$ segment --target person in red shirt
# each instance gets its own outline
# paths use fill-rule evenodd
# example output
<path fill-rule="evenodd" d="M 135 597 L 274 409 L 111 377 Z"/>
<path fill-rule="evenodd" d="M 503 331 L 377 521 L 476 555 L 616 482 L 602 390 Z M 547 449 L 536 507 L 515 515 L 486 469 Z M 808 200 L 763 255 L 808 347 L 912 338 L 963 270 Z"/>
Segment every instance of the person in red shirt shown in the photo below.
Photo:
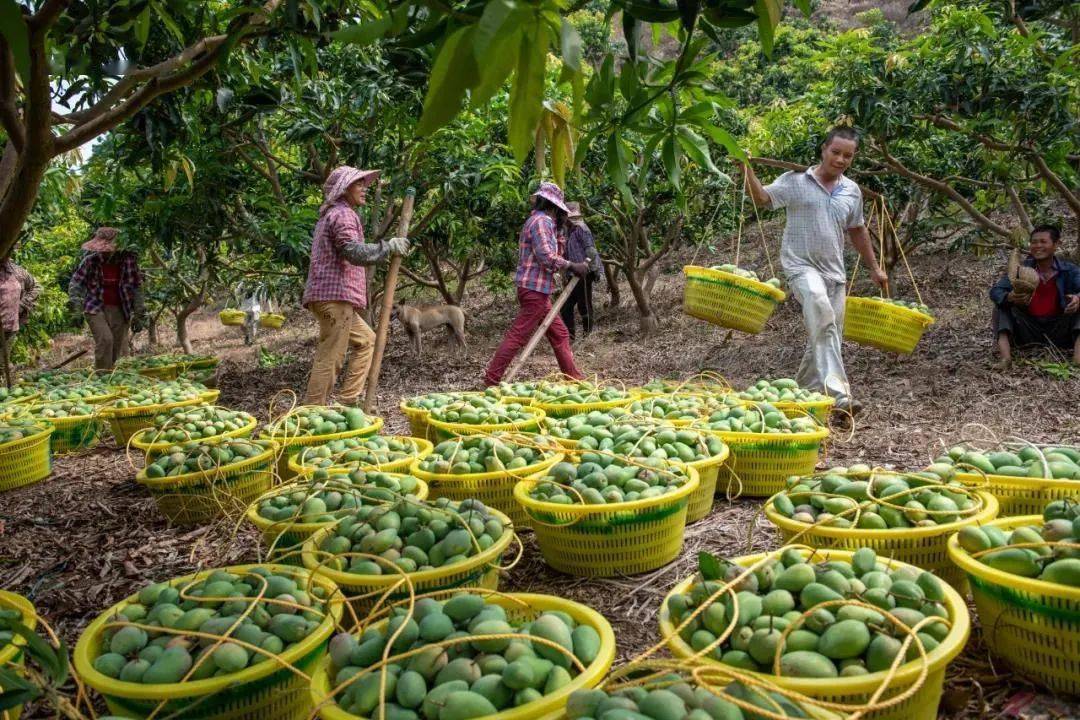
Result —
<path fill-rule="evenodd" d="M 1003 370 L 1011 365 L 1013 346 L 1037 345 L 1050 346 L 1067 351 L 1071 350 L 1073 361 L 1080 366 L 1080 267 L 1056 256 L 1060 243 L 1060 228 L 1050 225 L 1042 225 L 1031 231 L 1029 253 L 1023 264 L 1036 270 L 1040 282 L 1029 294 L 1014 288 L 1008 275 L 1001 278 L 990 291 L 990 297 L 996 305 L 993 316 L 994 331 L 1000 360 L 996 367 Z"/>

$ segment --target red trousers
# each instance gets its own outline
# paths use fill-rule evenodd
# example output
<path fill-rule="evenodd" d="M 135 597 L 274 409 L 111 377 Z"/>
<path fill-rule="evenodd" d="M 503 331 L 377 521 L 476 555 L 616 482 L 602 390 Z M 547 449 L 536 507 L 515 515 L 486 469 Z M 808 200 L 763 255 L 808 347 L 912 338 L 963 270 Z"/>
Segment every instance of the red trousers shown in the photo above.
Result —
<path fill-rule="evenodd" d="M 520 308 L 518 313 L 491 361 L 485 373 L 484 380 L 488 386 L 498 384 L 512 360 L 525 345 L 551 309 L 551 300 L 549 295 L 539 292 L 518 287 L 517 296 Z M 557 316 L 545 333 L 552 347 L 562 373 L 578 380 L 584 376 L 576 367 L 571 349 L 569 333 L 561 318 Z"/>

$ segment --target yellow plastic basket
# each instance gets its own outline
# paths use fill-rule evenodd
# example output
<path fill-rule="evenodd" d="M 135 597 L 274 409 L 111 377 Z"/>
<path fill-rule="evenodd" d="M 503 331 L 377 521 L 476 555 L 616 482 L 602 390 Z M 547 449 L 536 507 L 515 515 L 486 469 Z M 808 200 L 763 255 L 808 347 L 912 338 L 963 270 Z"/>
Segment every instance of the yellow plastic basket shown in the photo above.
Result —
<path fill-rule="evenodd" d="M 731 273 L 688 264 L 683 270 L 686 277 L 684 288 L 683 312 L 688 315 L 721 326 L 753 334 L 760 332 L 777 307 L 787 297 L 783 291 L 759 281 L 740 277 Z"/>
<path fill-rule="evenodd" d="M 13 609 L 20 613 L 20 622 L 32 631 L 36 629 L 38 622 L 38 618 L 34 607 L 26 598 L 11 592 L 0 590 L 0 609 Z M 25 660 L 23 650 L 26 641 L 20 636 L 15 636 L 14 640 L 0 650 L 0 668 L 14 669 L 18 674 L 24 665 Z M 22 706 L 20 705 L 6 711 L 0 710 L 0 720 L 18 720 L 21 716 Z"/>
<path fill-rule="evenodd" d="M 491 472 L 459 474 L 441 474 L 424 471 L 418 467 L 420 460 L 414 461 L 409 473 L 427 483 L 433 499 L 444 497 L 457 501 L 474 498 L 510 517 L 516 530 L 532 527 L 528 515 L 514 497 L 514 487 L 523 478 L 546 470 L 562 460 L 563 453 L 555 453 L 543 461 L 519 469 Z"/>
<path fill-rule="evenodd" d="M 204 402 L 200 395 L 189 399 L 175 402 L 133 407 L 121 408 L 110 406 L 102 407 L 101 415 L 108 421 L 117 444 L 125 446 L 134 434 L 141 430 L 153 426 L 154 417 L 175 408 L 192 406 Z"/>
<path fill-rule="evenodd" d="M 433 451 L 434 446 L 429 440 L 408 436 L 390 436 L 389 439 L 413 441 L 414 449 L 413 454 L 400 459 L 384 463 L 367 464 L 357 461 L 335 465 L 324 468 L 318 468 L 303 462 L 303 449 L 291 454 L 288 461 L 288 468 L 294 476 L 311 474 L 319 469 L 323 469 L 330 474 L 346 474 L 358 469 L 375 470 L 390 473 L 398 473 L 407 472 L 414 462 L 424 459 Z"/>
<path fill-rule="evenodd" d="M 279 480 L 283 482 L 295 478 L 295 473 L 289 464 L 290 457 L 304 447 L 323 444 L 334 440 L 355 437 L 367 437 L 377 433 L 383 428 L 383 419 L 378 417 L 371 417 L 372 423 L 365 427 L 333 434 L 303 436 L 280 434 L 270 434 L 264 431 L 263 437 L 271 439 L 278 443 L 280 455 L 277 460 L 277 472 Z"/>
<path fill-rule="evenodd" d="M 272 313 L 268 313 L 260 315 L 259 322 L 260 327 L 271 329 L 278 329 L 282 327 L 285 321 L 285 317 L 283 315 Z"/>
<path fill-rule="evenodd" d="M 414 437 L 423 438 L 432 441 L 434 438 L 428 423 L 429 411 L 422 408 L 414 408 L 406 405 L 407 400 L 403 399 L 399 404 L 399 408 L 401 412 L 406 418 L 410 427 L 410 435 Z"/>
<path fill-rule="evenodd" d="M 174 380 L 178 378 L 180 369 L 177 364 L 168 364 L 159 366 L 139 368 L 136 372 L 142 376 L 164 381 Z"/>
<path fill-rule="evenodd" d="M 246 519 L 260 531 L 265 546 L 271 550 L 270 558 L 291 564 L 301 565 L 300 553 L 303 545 L 318 531 L 336 524 L 336 521 L 317 523 L 304 523 L 289 521 L 273 521 L 265 518 L 258 514 L 259 505 L 262 501 L 298 490 L 303 490 L 307 482 L 303 480 L 291 484 L 277 487 L 262 495 L 249 505 L 245 513 Z M 429 493 L 429 487 L 423 480 L 419 480 L 416 492 L 413 496 L 419 501 L 427 500 Z M 359 491 L 363 486 L 356 486 Z M 386 473 L 394 475 L 399 473 Z"/>
<path fill-rule="evenodd" d="M 180 443 L 172 442 L 155 442 L 154 438 L 160 434 L 161 428 L 149 427 L 139 431 L 132 436 L 129 444 L 150 456 L 155 456 Z M 258 420 L 253 417 L 240 428 L 214 436 L 193 438 L 185 442 L 197 442 L 205 444 L 211 444 L 228 439 L 250 438 L 258 425 Z"/>
<path fill-rule="evenodd" d="M 1006 661 L 1019 673 L 1058 693 L 1080 695 L 1080 589 L 995 570 L 969 555 L 959 544 L 957 534 L 948 540 L 948 552 L 951 559 L 967 576 L 976 608 L 984 642 L 993 655 Z M 1005 531 L 1024 525 L 1041 526 L 1044 518 L 1041 514 L 1000 519 L 989 524 Z"/>
<path fill-rule="evenodd" d="M 503 607 L 507 612 L 508 621 L 512 623 L 531 621 L 544 612 L 560 612 L 568 615 L 580 625 L 592 627 L 600 637 L 600 648 L 595 659 L 566 686 L 531 703 L 491 715 L 485 716 L 484 720 L 537 720 L 562 716 L 568 696 L 578 690 L 594 688 L 603 681 L 614 660 L 616 649 L 614 633 L 606 618 L 585 605 L 553 596 L 522 593 L 507 593 L 489 596 L 486 601 Z M 357 716 L 346 712 L 335 704 L 331 696 L 334 685 L 329 675 L 330 660 L 328 655 L 320 663 L 312 678 L 312 701 L 322 720 L 359 720 Z"/>
<path fill-rule="evenodd" d="M 769 497 L 784 489 L 784 480 L 793 475 L 808 475 L 813 473 L 817 464 L 822 443 L 829 433 L 828 428 L 820 428 L 812 432 L 794 433 L 762 433 L 710 431 L 719 436 L 731 449 L 731 460 L 721 467 L 717 482 L 718 489 L 733 496 L 752 497 Z"/>
<path fill-rule="evenodd" d="M 51 459 L 50 440 L 54 427 L 47 425 L 38 425 L 39 432 L 27 437 L 0 445 L 0 492 L 11 490 L 35 483 L 48 477 L 51 472 Z"/>
<path fill-rule="evenodd" d="M 528 493 L 542 477 L 544 473 L 537 473 L 519 482 L 514 488 L 514 497 L 528 515 L 545 562 L 557 571 L 573 575 L 591 577 L 608 577 L 641 573 L 661 567 L 677 557 L 682 548 L 690 496 L 698 489 L 700 482 L 697 470 L 687 466 L 688 483 L 672 492 L 658 497 L 628 502 L 597 505 L 576 504 L 568 505 L 535 500 Z"/>
<path fill-rule="evenodd" d="M 934 318 L 918 311 L 888 303 L 880 298 L 847 296 L 846 300 L 843 338 L 853 342 L 890 352 L 908 354 L 912 352 L 928 326 L 934 323 Z"/>
<path fill-rule="evenodd" d="M 450 566 L 408 573 L 415 595 L 454 588 L 482 588 L 498 590 L 501 569 L 500 561 L 515 537 L 510 518 L 490 507 L 488 511 L 504 524 L 505 529 L 501 537 L 487 549 Z M 402 582 L 403 576 L 397 572 L 389 572 L 384 575 L 359 575 L 326 567 L 320 563 L 326 559 L 326 553 L 317 548 L 332 528 L 326 528 L 316 532 L 303 545 L 302 564 L 318 576 L 326 577 L 337 585 L 359 617 L 363 617 L 374 607 L 385 591 L 396 585 L 400 587 L 389 595 L 386 603 L 408 598 L 409 592 Z"/>
<path fill-rule="evenodd" d="M 342 602 L 333 583 L 324 578 L 312 577 L 303 568 L 275 565 L 245 565 L 222 568 L 228 572 L 243 573 L 254 567 L 266 568 L 277 574 L 287 574 L 306 584 L 310 582 L 325 589 L 328 600 L 328 612 L 313 633 L 279 655 L 280 659 L 305 674 L 299 674 L 271 659 L 224 676 L 171 684 L 146 684 L 126 682 L 107 677 L 94 668 L 93 659 L 99 655 L 103 629 L 124 607 L 137 601 L 137 594 L 125 599 L 97 617 L 79 637 L 73 656 L 75 670 L 84 682 L 103 696 L 111 714 L 129 718 L 148 718 L 160 704 L 165 707 L 153 717 L 180 717 L 207 720 L 305 720 L 313 712 L 308 677 L 324 654 L 327 643 L 342 615 Z M 210 575 L 215 570 L 206 570 L 197 574 L 175 579 L 169 584 L 177 587 Z"/>
<path fill-rule="evenodd" d="M 1074 480 L 1018 477 L 976 473 L 957 472 L 955 478 L 959 482 L 985 490 L 992 494 L 998 499 L 1000 506 L 1000 516 L 1007 517 L 1041 514 L 1046 505 L 1053 501 L 1080 496 L 1080 481 Z"/>
<path fill-rule="evenodd" d="M 730 455 L 730 450 L 725 442 L 724 450 L 721 454 L 686 464 L 697 471 L 700 483 L 698 489 L 693 492 L 689 499 L 687 514 L 687 525 L 709 516 L 713 505 L 719 473 L 722 466 Z"/>
<path fill-rule="evenodd" d="M 532 407 L 542 410 L 545 416 L 556 418 L 565 418 L 575 415 L 586 414 L 593 411 L 604 411 L 616 408 L 626 408 L 635 400 L 635 396 L 631 394 L 627 397 L 605 401 L 600 401 L 585 403 L 545 403 L 537 399 L 533 400 Z"/>
<path fill-rule="evenodd" d="M 218 316 L 221 323 L 226 326 L 242 326 L 246 315 L 244 311 L 233 309 L 226 309 L 219 312 Z"/>
<path fill-rule="evenodd" d="M 980 491 L 976 493 L 982 504 L 982 509 L 955 522 L 932 527 L 919 527 L 878 530 L 854 528 L 817 527 L 805 532 L 811 525 L 790 519 L 773 508 L 774 496 L 765 502 L 764 512 L 769 521 L 778 527 L 785 543 L 793 542 L 821 548 L 834 548 L 854 551 L 862 547 L 871 547 L 879 556 L 891 558 L 929 571 L 948 583 L 962 594 L 966 594 L 967 586 L 963 574 L 950 559 L 946 546 L 949 536 L 968 525 L 984 525 L 994 520 L 1000 511 L 997 499 L 989 493 Z"/>
<path fill-rule="evenodd" d="M 103 421 L 95 415 L 83 415 L 48 419 L 47 422 L 55 428 L 50 440 L 52 455 L 65 455 L 96 446 L 100 441 L 100 436 L 103 429 Z"/>
<path fill-rule="evenodd" d="M 830 415 L 836 403 L 835 398 L 828 397 L 822 400 L 801 402 L 797 401 L 789 402 L 781 401 L 770 403 L 787 417 L 792 419 L 803 417 L 808 415 L 824 425 L 828 423 Z M 752 401 L 747 401 L 748 404 L 756 404 Z"/>
<path fill-rule="evenodd" d="M 545 416 L 545 411 L 535 405 L 522 408 L 532 416 L 523 420 L 504 423 L 490 424 L 473 424 L 446 422 L 429 416 L 427 420 L 431 432 L 435 434 L 435 440 L 444 440 L 467 435 L 489 434 L 501 432 L 539 432 L 540 424 Z"/>
<path fill-rule="evenodd" d="M 231 517 L 241 516 L 253 501 L 270 489 L 274 476 L 273 465 L 277 448 L 273 446 L 256 456 L 215 469 L 161 478 L 148 478 L 144 469 L 138 472 L 135 479 L 149 491 L 162 515 L 173 525 L 193 525 L 208 522 L 220 516 Z"/>
<path fill-rule="evenodd" d="M 952 587 L 943 585 L 946 609 L 953 625 L 945 639 L 932 651 L 927 652 L 928 675 L 924 683 L 912 696 L 889 708 L 868 713 L 863 716 L 869 720 L 937 720 L 946 667 L 963 649 L 970 635 L 970 619 L 965 601 Z M 839 703 L 864 704 L 881 685 L 887 674 L 885 670 L 860 676 L 822 679 L 789 677 L 739 670 L 751 676 L 812 698 Z M 673 655 L 680 659 L 693 656 L 697 653 L 675 633 L 675 627 L 668 610 L 668 598 L 689 588 L 693 580 L 692 576 L 677 584 L 661 605 L 660 616 L 660 631 Z M 900 666 L 888 688 L 882 696 L 882 700 L 896 696 L 917 683 L 923 664 L 920 659 Z M 818 549 L 814 551 L 816 560 L 850 560 L 853 553 L 847 551 Z M 731 559 L 735 563 L 747 567 L 765 556 L 753 555 Z M 711 658 L 703 658 L 697 662 L 723 664 Z M 892 562 L 891 567 L 904 567 L 904 563 Z"/>

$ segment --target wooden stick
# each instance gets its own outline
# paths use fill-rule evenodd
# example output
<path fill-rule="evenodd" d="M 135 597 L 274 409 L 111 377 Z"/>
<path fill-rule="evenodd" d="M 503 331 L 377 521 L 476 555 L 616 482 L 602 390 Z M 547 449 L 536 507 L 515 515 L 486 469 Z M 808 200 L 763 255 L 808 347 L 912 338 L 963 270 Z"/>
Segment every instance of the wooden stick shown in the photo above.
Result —
<path fill-rule="evenodd" d="M 3 354 L 3 371 L 4 379 L 7 389 L 11 389 L 12 383 L 12 379 L 9 360 L 9 356 L 8 337 L 7 332 L 4 328 L 0 327 L 0 350 Z"/>
<path fill-rule="evenodd" d="M 401 256 L 395 253 L 391 257 L 384 283 L 384 292 L 377 327 L 375 345 L 371 364 L 368 374 L 364 410 L 369 413 L 373 411 L 377 398 L 378 380 L 389 329 L 390 318 L 394 301 L 394 292 L 401 263 Z M 407 237 L 413 211 L 415 196 L 415 189 L 409 187 L 403 201 L 397 235 L 399 237 Z"/>
<path fill-rule="evenodd" d="M 805 172 L 808 168 L 808 166 L 790 162 L 761 157 L 751 157 L 749 162 L 775 168 L 790 170 L 798 172 Z M 860 188 L 864 197 L 871 200 L 876 200 L 880 198 L 880 194 L 867 188 L 860 184 L 856 183 Z"/>
<path fill-rule="evenodd" d="M 70 355 L 60 362 L 50 367 L 49 370 L 56 370 L 66 365 L 84 355 L 89 351 L 86 347 Z"/>
<path fill-rule="evenodd" d="M 503 378 L 503 382 L 510 382 L 524 364 L 548 329 L 580 280 L 575 274 L 566 284 L 563 290 L 542 322 L 532 336 L 522 351 L 512 363 Z"/>

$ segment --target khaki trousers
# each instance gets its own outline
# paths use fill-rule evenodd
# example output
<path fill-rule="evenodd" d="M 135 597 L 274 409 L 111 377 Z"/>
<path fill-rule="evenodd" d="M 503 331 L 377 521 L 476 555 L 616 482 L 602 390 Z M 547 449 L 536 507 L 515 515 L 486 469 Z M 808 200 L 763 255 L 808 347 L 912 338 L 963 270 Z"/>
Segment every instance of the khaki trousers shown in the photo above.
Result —
<path fill-rule="evenodd" d="M 355 404 L 363 392 L 374 349 L 375 334 L 352 304 L 344 302 L 312 302 L 308 307 L 319 323 L 319 337 L 304 400 L 304 405 L 326 405 L 338 375 L 345 363 L 346 355 L 351 346 L 351 354 L 339 395 L 342 404 Z"/>
<path fill-rule="evenodd" d="M 100 312 L 87 315 L 87 320 L 94 339 L 95 349 L 95 368 L 101 370 L 113 370 L 117 360 L 124 354 L 127 345 L 128 323 L 120 307 L 110 307 L 106 306 Z"/>

